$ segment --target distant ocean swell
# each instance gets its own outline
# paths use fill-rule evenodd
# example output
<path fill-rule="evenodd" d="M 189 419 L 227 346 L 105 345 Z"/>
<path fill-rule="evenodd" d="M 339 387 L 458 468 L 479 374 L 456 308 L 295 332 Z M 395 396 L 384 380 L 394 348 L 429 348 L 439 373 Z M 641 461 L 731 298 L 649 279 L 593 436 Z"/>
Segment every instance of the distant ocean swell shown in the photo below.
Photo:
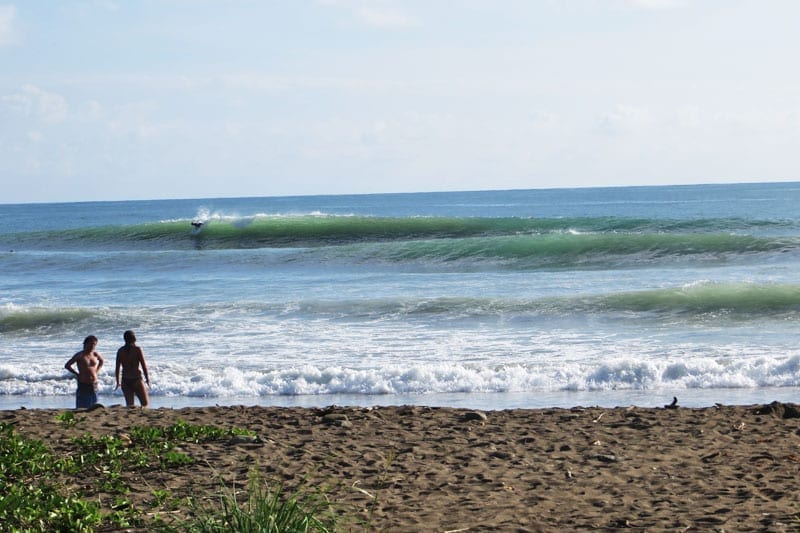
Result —
<path fill-rule="evenodd" d="M 762 355 L 731 361 L 708 358 L 684 361 L 677 357 L 654 361 L 614 358 L 592 364 L 553 361 L 549 364 L 509 364 L 492 366 L 440 363 L 400 365 L 383 365 L 379 368 L 323 367 L 310 365 L 271 370 L 243 370 L 230 367 L 218 369 L 151 363 L 151 371 L 155 378 L 151 392 L 155 396 L 218 397 L 248 396 L 253 397 L 307 395 L 351 394 L 364 395 L 560 391 L 693 389 L 716 388 L 780 387 L 800 386 L 800 356 L 777 358 Z M 74 393 L 74 380 L 37 365 L 0 364 L 0 395 L 62 395 Z M 101 379 L 101 395 L 112 396 L 113 378 L 108 374 Z"/>
<path fill-rule="evenodd" d="M 625 320 L 635 319 L 637 314 L 646 319 L 667 318 L 691 322 L 700 319 L 707 322 L 717 319 L 733 320 L 788 319 L 800 320 L 800 285 L 783 284 L 711 283 L 696 283 L 683 287 L 595 295 L 541 298 L 453 297 L 380 299 L 327 301 L 317 300 L 299 300 L 282 303 L 238 302 L 199 304 L 188 308 L 182 305 L 147 308 L 57 308 L 11 305 L 0 306 L 0 332 L 7 333 L 53 332 L 73 329 L 78 326 L 88 329 L 113 327 L 116 322 L 161 323 L 178 325 L 187 321 L 202 324 L 207 316 L 216 320 L 226 315 L 243 320 L 271 317 L 282 319 L 298 316 L 304 318 L 355 321 L 408 320 L 444 320 L 473 317 L 506 319 L 523 317 L 588 316 L 613 318 L 622 314 Z"/>

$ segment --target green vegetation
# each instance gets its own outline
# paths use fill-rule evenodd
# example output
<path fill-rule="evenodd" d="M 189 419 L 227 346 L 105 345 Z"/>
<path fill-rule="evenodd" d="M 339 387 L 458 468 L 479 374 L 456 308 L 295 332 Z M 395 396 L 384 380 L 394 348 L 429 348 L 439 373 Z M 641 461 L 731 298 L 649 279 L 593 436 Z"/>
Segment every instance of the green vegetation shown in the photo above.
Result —
<path fill-rule="evenodd" d="M 72 427 L 76 425 L 78 421 L 75 417 L 73 411 L 67 411 L 63 413 L 56 416 L 56 420 L 57 420 L 67 427 Z"/>
<path fill-rule="evenodd" d="M 178 441 L 199 443 L 227 438 L 238 435 L 254 435 L 253 432 L 237 428 L 226 430 L 217 427 L 205 425 L 191 425 L 179 420 L 173 425 L 166 427 L 144 427 L 138 426 L 131 429 L 130 437 L 132 441 L 146 446 L 150 446 Z"/>
<path fill-rule="evenodd" d="M 64 496 L 57 487 L 49 483 L 47 477 L 54 472 L 76 472 L 74 463 L 54 458 L 42 442 L 22 438 L 15 433 L 12 426 L 2 423 L 0 427 L 0 525 L 11 531 L 91 531 L 103 521 L 96 505 L 72 496 Z"/>
<path fill-rule="evenodd" d="M 256 474 L 251 474 L 247 489 L 247 496 L 243 504 L 238 503 L 235 486 L 222 492 L 219 509 L 202 509 L 198 512 L 199 517 L 188 529 L 194 533 L 225 533 L 232 531 L 243 533 L 324 532 L 333 531 L 336 520 L 331 504 L 320 491 L 300 491 L 284 497 L 280 485 L 269 486 Z"/>
<path fill-rule="evenodd" d="M 310 531 L 317 532 L 332 531 L 336 520 L 330 505 L 320 491 L 308 491 L 285 495 L 278 484 L 267 486 L 255 473 L 251 477 L 244 502 L 238 502 L 235 488 L 222 491 L 218 506 L 198 507 L 193 499 L 180 499 L 165 488 L 150 488 L 151 497 L 144 503 L 156 511 L 136 508 L 130 497 L 137 476 L 151 472 L 181 468 L 194 462 L 193 458 L 179 447 L 188 443 L 199 443 L 253 434 L 243 430 L 191 425 L 180 421 L 168 427 L 133 427 L 128 435 L 108 435 L 96 437 L 89 434 L 72 438 L 69 452 L 57 458 L 42 441 L 26 439 L 17 434 L 11 425 L 0 423 L 0 531 L 19 532 L 67 531 L 84 532 L 132 528 L 166 531 L 218 532 L 225 531 Z M 79 422 L 71 412 L 56 417 L 65 427 L 73 428 Z M 195 516 L 182 515 L 177 511 L 181 507 L 193 511 Z"/>

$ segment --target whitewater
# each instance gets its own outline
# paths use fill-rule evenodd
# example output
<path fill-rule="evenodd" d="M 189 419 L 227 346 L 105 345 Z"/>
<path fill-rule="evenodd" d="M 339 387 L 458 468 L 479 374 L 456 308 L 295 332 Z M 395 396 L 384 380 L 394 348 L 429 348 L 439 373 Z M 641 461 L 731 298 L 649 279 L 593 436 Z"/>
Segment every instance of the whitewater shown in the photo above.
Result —
<path fill-rule="evenodd" d="M 585 405 L 662 405 L 676 397 L 686 406 L 797 400 L 800 383 L 800 283 L 796 280 L 800 259 L 800 183 L 745 184 L 363 195 L 238 198 L 0 205 L 0 407 L 72 407 L 75 382 L 62 367 L 89 333 L 101 338 L 98 349 L 106 359 L 99 392 L 103 404 L 121 403 L 121 393 L 113 391 L 114 355 L 127 328 L 135 330 L 151 370 L 153 407 L 230 404 L 293 405 L 445 404 L 489 409 Z"/>

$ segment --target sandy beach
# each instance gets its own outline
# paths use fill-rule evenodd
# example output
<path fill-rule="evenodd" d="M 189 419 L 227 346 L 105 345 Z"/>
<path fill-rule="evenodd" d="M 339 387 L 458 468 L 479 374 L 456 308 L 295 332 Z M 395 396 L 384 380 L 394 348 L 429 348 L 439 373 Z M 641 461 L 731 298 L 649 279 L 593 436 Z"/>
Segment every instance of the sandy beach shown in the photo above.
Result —
<path fill-rule="evenodd" d="M 690 530 L 792 530 L 799 527 L 800 411 L 794 404 L 775 403 L 761 406 L 722 406 L 698 409 L 626 408 L 589 408 L 485 411 L 427 407 L 327 408 L 320 409 L 241 406 L 144 410 L 110 406 L 90 411 L 74 410 L 74 425 L 56 419 L 65 410 L 27 409 L 0 411 L 0 422 L 13 425 L 18 434 L 44 441 L 56 455 L 70 453 L 72 436 L 123 436 L 132 426 L 167 426 L 176 422 L 251 430 L 259 436 L 257 442 L 226 440 L 197 444 L 188 442 L 181 448 L 196 461 L 180 468 L 142 472 L 125 481 L 142 489 L 128 494 L 133 505 L 146 510 L 154 490 L 169 490 L 171 494 L 214 501 L 222 483 L 244 485 L 254 468 L 269 482 L 279 482 L 288 492 L 301 485 L 323 488 L 341 516 L 340 530 L 414 531 L 549 531 L 579 529 Z M 69 491 L 92 481 L 84 478 L 63 480 Z"/>

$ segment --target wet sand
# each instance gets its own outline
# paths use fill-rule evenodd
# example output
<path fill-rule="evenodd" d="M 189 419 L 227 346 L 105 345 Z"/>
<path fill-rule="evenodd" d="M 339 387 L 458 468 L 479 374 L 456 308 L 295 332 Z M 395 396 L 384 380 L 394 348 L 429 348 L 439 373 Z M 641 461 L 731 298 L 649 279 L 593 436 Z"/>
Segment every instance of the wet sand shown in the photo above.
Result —
<path fill-rule="evenodd" d="M 0 421 L 12 424 L 21 435 L 42 440 L 57 454 L 70 453 L 72 436 L 124 435 L 132 426 L 167 426 L 176 422 L 253 430 L 260 442 L 219 441 L 182 445 L 182 450 L 196 460 L 193 464 L 163 471 L 150 471 L 126 480 L 142 489 L 128 495 L 135 506 L 145 509 L 154 489 L 214 501 L 222 484 L 245 483 L 254 468 L 268 481 L 280 482 L 286 492 L 302 485 L 324 489 L 340 515 L 341 530 L 418 531 L 550 531 L 575 529 L 702 530 L 793 530 L 800 527 L 800 409 L 797 405 L 775 403 L 761 406 L 719 406 L 707 408 L 590 408 L 487 411 L 429 407 L 321 408 L 244 407 L 240 406 L 142 410 L 113 406 L 90 411 L 74 410 L 77 423 L 69 428 L 55 417 L 66 410 L 28 409 L 0 411 Z"/>

